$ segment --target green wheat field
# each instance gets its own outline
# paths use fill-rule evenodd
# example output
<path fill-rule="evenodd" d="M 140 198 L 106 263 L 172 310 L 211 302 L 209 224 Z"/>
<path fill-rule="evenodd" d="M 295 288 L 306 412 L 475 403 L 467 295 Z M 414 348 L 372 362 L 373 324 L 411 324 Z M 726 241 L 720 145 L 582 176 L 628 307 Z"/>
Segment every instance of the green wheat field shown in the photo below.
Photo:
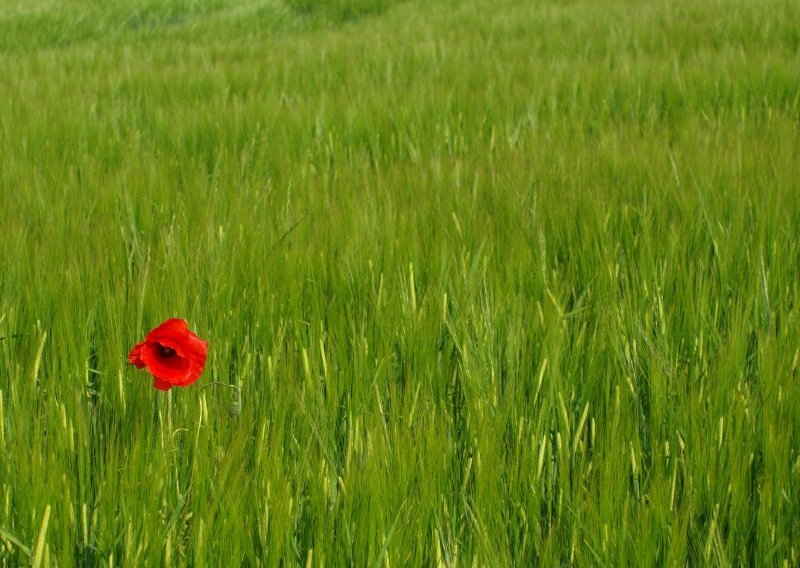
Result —
<path fill-rule="evenodd" d="M 800 3 L 780 0 L 0 0 L 0 566 L 358 566 L 798 566 L 800 553 Z M 191 387 L 156 392 L 147 373 L 128 366 L 128 350 L 168 317 L 183 317 L 210 346 L 205 374 Z"/>

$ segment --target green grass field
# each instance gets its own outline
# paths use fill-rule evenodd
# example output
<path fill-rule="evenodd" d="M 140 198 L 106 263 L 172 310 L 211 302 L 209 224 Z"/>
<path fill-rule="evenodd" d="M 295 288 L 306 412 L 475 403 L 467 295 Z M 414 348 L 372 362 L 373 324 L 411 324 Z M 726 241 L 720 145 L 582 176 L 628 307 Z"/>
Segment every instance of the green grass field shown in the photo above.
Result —
<path fill-rule="evenodd" d="M 0 0 L 0 566 L 440 566 L 799 565 L 800 557 L 800 6 L 793 0 L 406 0 Z M 190 388 L 156 391 L 148 374 L 127 366 L 128 349 L 167 317 L 183 317 L 211 346 L 204 376 Z"/>

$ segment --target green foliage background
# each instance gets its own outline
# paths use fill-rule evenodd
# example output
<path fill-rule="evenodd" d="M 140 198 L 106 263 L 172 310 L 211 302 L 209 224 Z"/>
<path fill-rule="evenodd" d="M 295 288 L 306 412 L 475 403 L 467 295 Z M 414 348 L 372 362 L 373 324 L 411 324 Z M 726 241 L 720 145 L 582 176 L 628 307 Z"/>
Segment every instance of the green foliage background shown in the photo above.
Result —
<path fill-rule="evenodd" d="M 217 565 L 797 565 L 800 528 L 800 277 L 800 6 L 789 0 L 524 1 L 256 0 L 8 0 L 0 4 L 0 564 L 5 565 Z M 126 351 L 150 329 L 171 316 L 185 317 L 211 347 L 206 373 L 194 387 L 159 394 L 146 375 L 126 366 Z"/>

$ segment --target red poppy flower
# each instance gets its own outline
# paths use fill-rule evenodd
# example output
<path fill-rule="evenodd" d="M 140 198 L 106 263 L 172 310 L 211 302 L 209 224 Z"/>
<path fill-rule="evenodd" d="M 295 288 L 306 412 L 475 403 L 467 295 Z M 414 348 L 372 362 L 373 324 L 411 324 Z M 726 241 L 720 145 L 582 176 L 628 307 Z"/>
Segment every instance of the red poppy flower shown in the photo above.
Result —
<path fill-rule="evenodd" d="M 171 318 L 147 334 L 144 342 L 139 343 L 130 351 L 128 358 L 130 363 L 140 369 L 145 367 L 155 378 L 154 387 L 165 392 L 173 386 L 187 386 L 195 382 L 203 372 L 207 356 L 208 344 L 188 329 L 188 323 L 181 319 Z"/>

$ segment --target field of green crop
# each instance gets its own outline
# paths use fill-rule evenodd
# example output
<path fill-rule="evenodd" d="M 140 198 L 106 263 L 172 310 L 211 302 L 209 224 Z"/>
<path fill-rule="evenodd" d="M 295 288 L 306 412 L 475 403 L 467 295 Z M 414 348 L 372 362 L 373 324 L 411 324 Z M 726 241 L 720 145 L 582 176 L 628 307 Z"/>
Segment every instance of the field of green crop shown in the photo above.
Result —
<path fill-rule="evenodd" d="M 800 6 L 793 0 L 0 0 L 0 566 L 440 566 L 799 565 L 800 557 Z M 205 374 L 191 387 L 156 392 L 147 373 L 127 366 L 127 350 L 168 317 L 183 317 L 210 346 Z"/>

